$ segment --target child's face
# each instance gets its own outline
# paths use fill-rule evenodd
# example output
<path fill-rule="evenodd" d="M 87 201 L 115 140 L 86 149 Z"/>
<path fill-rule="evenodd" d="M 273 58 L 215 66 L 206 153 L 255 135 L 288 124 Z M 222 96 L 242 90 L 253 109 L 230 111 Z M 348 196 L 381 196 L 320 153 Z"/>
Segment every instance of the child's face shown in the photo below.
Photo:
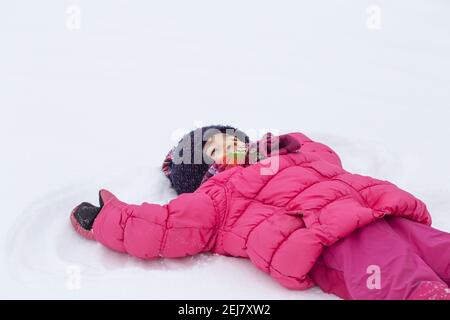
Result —
<path fill-rule="evenodd" d="M 209 157 L 213 159 L 215 163 L 229 163 L 228 159 L 230 154 L 234 154 L 238 152 L 243 152 L 245 149 L 245 143 L 235 137 L 235 136 L 222 133 L 218 133 L 210 137 L 206 142 L 203 149 L 204 153 Z"/>

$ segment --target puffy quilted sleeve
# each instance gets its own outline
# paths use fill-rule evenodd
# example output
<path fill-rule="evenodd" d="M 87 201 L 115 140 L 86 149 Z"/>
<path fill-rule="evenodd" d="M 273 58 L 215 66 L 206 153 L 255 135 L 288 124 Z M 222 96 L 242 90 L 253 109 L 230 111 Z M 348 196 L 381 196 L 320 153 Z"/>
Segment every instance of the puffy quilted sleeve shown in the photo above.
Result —
<path fill-rule="evenodd" d="M 140 205 L 127 204 L 121 201 L 106 191 L 101 191 L 110 194 L 94 224 L 93 229 L 95 239 L 107 247 L 111 249 L 145 259 L 150 259 L 160 257 L 180 257 L 192 255 L 210 250 L 214 244 L 216 234 L 217 216 L 211 198 L 203 193 L 187 193 L 179 196 L 167 204 L 163 205 L 144 203 Z"/>
<path fill-rule="evenodd" d="M 303 290 L 314 286 L 313 281 L 309 278 L 308 274 L 315 262 L 322 252 L 323 246 L 317 234 L 312 230 L 305 228 L 301 219 L 285 214 L 277 215 L 275 214 L 258 224 L 251 232 L 248 237 L 246 245 L 246 251 L 253 264 L 260 269 L 268 274 L 286 288 L 298 290 Z"/>
<path fill-rule="evenodd" d="M 340 167 L 343 167 L 340 159 L 336 152 L 326 145 L 312 140 L 305 135 L 299 132 L 289 133 L 289 136 L 293 137 L 300 143 L 301 147 L 301 152 L 309 152 L 313 153 L 318 156 L 322 159 Z"/>
<path fill-rule="evenodd" d="M 373 184 L 361 190 L 360 193 L 367 203 L 367 205 L 375 209 L 381 216 L 388 215 L 394 215 L 410 219 L 424 224 L 431 225 L 432 220 L 426 205 L 419 199 L 410 193 L 389 182 L 375 179 L 372 178 Z"/>

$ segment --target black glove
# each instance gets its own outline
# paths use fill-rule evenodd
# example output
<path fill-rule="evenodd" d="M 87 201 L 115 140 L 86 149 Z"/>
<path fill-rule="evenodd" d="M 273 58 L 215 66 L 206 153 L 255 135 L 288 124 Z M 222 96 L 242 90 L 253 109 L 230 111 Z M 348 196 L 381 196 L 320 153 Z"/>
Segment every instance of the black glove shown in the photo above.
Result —
<path fill-rule="evenodd" d="M 88 231 L 92 229 L 94 222 L 96 218 L 103 206 L 104 202 L 100 194 L 99 195 L 99 201 L 100 205 L 99 207 L 87 202 L 83 202 L 77 207 L 73 213 L 73 216 L 79 226 Z"/>
<path fill-rule="evenodd" d="M 86 202 L 82 202 L 77 208 L 74 213 L 74 217 L 77 222 L 83 229 L 87 230 L 91 230 L 95 219 L 99 213 L 101 209 L 102 208 L 98 207 Z"/>

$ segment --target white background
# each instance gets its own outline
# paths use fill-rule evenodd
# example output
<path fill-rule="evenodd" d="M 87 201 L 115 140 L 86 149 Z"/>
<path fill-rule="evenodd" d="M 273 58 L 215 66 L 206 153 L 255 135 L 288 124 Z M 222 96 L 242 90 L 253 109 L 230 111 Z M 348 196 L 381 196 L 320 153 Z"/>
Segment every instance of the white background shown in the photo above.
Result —
<path fill-rule="evenodd" d="M 450 3 L 444 0 L 372 1 L 357 0 L 301 1 L 230 0 L 224 1 L 119 1 L 115 0 L 31 1 L 14 0 L 0 4 L 0 298 L 208 298 L 327 299 L 336 297 L 322 293 L 317 288 L 304 292 L 286 290 L 245 260 L 208 255 L 185 259 L 145 262 L 109 251 L 98 244 L 82 239 L 72 231 L 68 218 L 71 209 L 81 201 L 95 201 L 98 188 L 109 188 L 125 201 L 163 203 L 174 196 L 158 167 L 179 133 L 203 124 L 230 124 L 245 130 L 284 132 L 300 131 L 331 146 L 341 155 L 345 168 L 350 171 L 390 180 L 424 200 L 432 213 L 435 227 L 450 232 L 450 125 Z M 72 4 L 80 10 L 80 30 L 73 23 Z M 377 5 L 382 15 L 374 17 L 368 5 Z"/>

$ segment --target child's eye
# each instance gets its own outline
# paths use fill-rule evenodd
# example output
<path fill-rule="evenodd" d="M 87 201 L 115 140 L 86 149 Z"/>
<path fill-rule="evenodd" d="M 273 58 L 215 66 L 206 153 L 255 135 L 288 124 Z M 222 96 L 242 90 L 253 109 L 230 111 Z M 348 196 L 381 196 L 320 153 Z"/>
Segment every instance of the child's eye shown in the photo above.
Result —
<path fill-rule="evenodd" d="M 210 156 L 213 157 L 215 155 L 216 149 L 215 148 L 211 150 Z"/>

